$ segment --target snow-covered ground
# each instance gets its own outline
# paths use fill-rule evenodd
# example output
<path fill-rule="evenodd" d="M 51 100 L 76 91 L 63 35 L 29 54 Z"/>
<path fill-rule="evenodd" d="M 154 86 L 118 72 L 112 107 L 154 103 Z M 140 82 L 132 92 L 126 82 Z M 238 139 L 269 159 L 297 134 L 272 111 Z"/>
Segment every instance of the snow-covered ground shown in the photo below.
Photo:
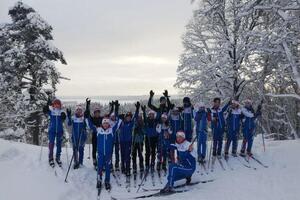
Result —
<path fill-rule="evenodd" d="M 193 181 L 198 180 L 216 179 L 213 182 L 191 186 L 189 192 L 176 194 L 166 197 L 161 197 L 158 199 L 177 199 L 226 200 L 295 200 L 299 199 L 300 193 L 299 189 L 300 181 L 300 161 L 299 157 L 300 145 L 300 140 L 290 141 L 267 141 L 267 151 L 263 153 L 261 143 L 256 137 L 254 153 L 256 157 L 270 167 L 265 168 L 253 161 L 249 162 L 257 170 L 244 167 L 239 161 L 231 158 L 230 163 L 234 170 L 230 170 L 226 164 L 226 171 L 222 170 L 216 161 L 215 172 L 207 174 L 201 176 L 201 172 L 196 172 L 193 177 Z M 43 149 L 42 159 L 40 162 L 40 147 L 18 143 L 0 140 L 0 200 L 7 200 L 91 200 L 96 199 L 96 174 L 92 167 L 92 160 L 85 159 L 85 166 L 77 170 L 71 170 L 68 183 L 64 182 L 67 167 L 66 148 L 63 149 L 63 169 L 56 168 L 57 176 L 55 176 L 54 170 L 49 167 L 47 161 L 47 148 Z M 103 190 L 101 198 L 105 200 L 110 199 L 110 196 L 121 197 L 137 196 L 132 179 L 131 183 L 131 192 L 129 193 L 125 190 L 124 178 L 122 178 L 122 186 L 118 187 L 112 176 L 111 181 L 113 188 L 110 194 Z M 156 175 L 156 188 L 163 187 Z M 151 178 L 149 177 L 145 187 L 151 188 Z M 72 151 L 69 148 L 69 159 Z M 88 148 L 86 145 L 86 156 L 88 153 Z M 137 183 L 140 183 L 139 177 Z"/>

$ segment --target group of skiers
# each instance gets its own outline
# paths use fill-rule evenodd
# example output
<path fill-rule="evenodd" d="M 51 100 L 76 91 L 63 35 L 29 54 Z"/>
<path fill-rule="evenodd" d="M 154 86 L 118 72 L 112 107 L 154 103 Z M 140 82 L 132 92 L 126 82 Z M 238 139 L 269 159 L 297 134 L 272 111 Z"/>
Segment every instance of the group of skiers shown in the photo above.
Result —
<path fill-rule="evenodd" d="M 183 106 L 176 106 L 171 103 L 167 89 L 160 98 L 158 108 L 152 104 L 154 93 L 151 89 L 148 104 L 148 109 L 137 101 L 134 113 L 128 112 L 124 114 L 119 113 L 120 104 L 117 100 L 110 103 L 110 112 L 102 117 L 100 107 L 90 111 L 90 99 L 86 99 L 86 107 L 85 112 L 81 106 L 77 106 L 73 115 L 70 109 L 66 109 L 66 115 L 62 108 L 61 100 L 55 99 L 44 108 L 44 112 L 49 114 L 50 118 L 49 129 L 49 163 L 53 168 L 55 164 L 53 151 L 55 140 L 57 149 L 55 160 L 58 165 L 62 164 L 60 159 L 63 131 L 63 123 L 66 119 L 68 126 L 72 127 L 72 137 L 74 165 L 74 170 L 83 165 L 84 147 L 89 129 L 92 134 L 92 151 L 93 163 L 97 171 L 97 188 L 102 186 L 102 175 L 105 170 L 105 188 L 110 190 L 110 173 L 112 169 L 119 170 L 127 176 L 131 175 L 131 159 L 132 161 L 132 173 L 137 174 L 137 156 L 139 160 L 139 169 L 141 173 L 151 171 L 153 173 L 156 161 L 156 170 L 168 171 L 168 182 L 163 191 L 172 190 L 175 181 L 186 178 L 189 183 L 196 168 L 196 162 L 205 163 L 207 152 L 208 127 L 210 123 L 212 135 L 212 157 L 221 157 L 224 134 L 226 132 L 226 139 L 224 151 L 224 156 L 228 159 L 230 146 L 232 145 L 231 150 L 232 156 L 237 156 L 239 133 L 242 128 L 243 138 L 240 152 L 240 156 L 252 155 L 251 151 L 255 129 L 255 120 L 261 113 L 261 105 L 254 111 L 251 100 L 246 100 L 243 107 L 237 100 L 231 100 L 222 107 L 220 98 L 213 99 L 213 106 L 209 109 L 203 102 L 198 102 L 193 106 L 189 97 L 183 97 Z M 193 143 L 197 140 L 197 153 L 193 147 Z M 114 167 L 111 159 L 114 154 Z M 143 151 L 144 146 L 146 151 L 144 158 Z"/>

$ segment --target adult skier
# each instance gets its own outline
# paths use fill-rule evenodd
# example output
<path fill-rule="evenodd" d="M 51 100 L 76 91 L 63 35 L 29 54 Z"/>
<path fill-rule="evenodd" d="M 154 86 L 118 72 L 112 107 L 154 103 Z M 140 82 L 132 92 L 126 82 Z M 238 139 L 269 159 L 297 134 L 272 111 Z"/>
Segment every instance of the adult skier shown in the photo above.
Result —
<path fill-rule="evenodd" d="M 240 129 L 241 119 L 242 115 L 242 111 L 240 108 L 239 102 L 234 100 L 232 100 L 231 105 L 228 111 L 227 118 L 227 138 L 225 148 L 225 159 L 228 159 L 229 149 L 232 142 L 232 151 L 231 151 L 233 156 L 236 157 L 237 155 L 238 140 Z"/>
<path fill-rule="evenodd" d="M 222 149 L 224 132 L 225 128 L 225 124 L 224 113 L 227 109 L 230 104 L 231 100 L 227 103 L 224 107 L 220 108 L 221 100 L 220 98 L 214 98 L 213 102 L 213 106 L 210 111 L 212 120 L 211 125 L 213 136 L 213 156 L 216 156 L 221 157 L 221 153 Z"/>
<path fill-rule="evenodd" d="M 121 122 L 120 131 L 120 137 L 121 155 L 121 171 L 127 175 L 125 176 L 130 176 L 130 169 L 131 155 L 132 139 L 132 135 L 134 124 L 137 118 L 139 111 L 140 107 L 140 103 L 138 102 L 134 105 L 136 106 L 136 110 L 134 115 L 133 117 L 131 112 L 126 113 L 126 114 L 122 123 Z"/>
<path fill-rule="evenodd" d="M 243 117 L 244 115 L 243 122 L 243 128 L 242 126 L 243 137 L 244 137 L 242 145 L 240 154 L 241 156 L 245 156 L 245 149 L 246 151 L 248 156 L 252 157 L 252 151 L 251 151 L 253 143 L 253 140 L 255 132 L 255 121 L 257 118 L 257 117 L 261 115 L 261 110 L 262 106 L 261 103 L 258 107 L 256 113 L 254 110 L 252 105 L 252 101 L 250 99 L 246 99 L 248 100 L 245 100 L 245 105 L 242 109 Z M 247 144 L 247 148 L 246 150 L 246 146 Z"/>
<path fill-rule="evenodd" d="M 103 117 L 101 117 L 101 110 L 98 106 L 97 108 L 95 108 L 93 112 L 93 116 L 91 116 L 92 124 L 93 122 L 94 126 L 99 127 L 101 126 Z M 97 133 L 93 133 L 92 136 L 92 152 L 93 164 L 96 169 L 97 166 L 97 159 L 96 155 L 97 151 Z M 89 99 L 86 103 L 87 103 L 88 106 L 90 103 Z"/>
<path fill-rule="evenodd" d="M 71 136 L 73 147 L 74 165 L 74 169 L 76 169 L 80 167 L 83 163 L 85 142 L 87 138 L 86 128 L 86 124 L 83 110 L 81 106 L 77 106 L 75 110 L 75 112 L 73 116 L 71 116 L 71 110 L 67 109 L 68 126 L 72 126 L 72 138 Z"/>
<path fill-rule="evenodd" d="M 55 160 L 60 167 L 62 163 L 60 159 L 61 153 L 61 148 L 63 132 L 64 132 L 63 127 L 63 123 L 66 118 L 66 114 L 63 112 L 62 108 L 62 104 L 60 100 L 56 99 L 51 102 L 50 99 L 47 104 L 43 109 L 44 113 L 49 115 L 50 121 L 48 130 L 49 148 L 49 153 L 48 157 L 49 161 L 49 165 L 52 167 L 56 166 L 55 165 L 53 157 L 54 145 L 56 139 L 56 156 Z"/>
<path fill-rule="evenodd" d="M 196 168 L 196 153 L 191 143 L 185 139 L 185 133 L 181 131 L 180 131 L 176 133 L 176 143 L 170 145 L 170 148 L 177 150 L 178 159 L 176 163 L 173 163 L 169 165 L 168 172 L 168 178 L 167 176 L 168 181 L 164 188 L 159 192 L 163 193 L 167 193 L 172 192 L 174 186 L 174 182 L 179 180 L 186 179 L 188 185 L 191 181 L 191 178 Z"/>
<path fill-rule="evenodd" d="M 196 105 L 194 117 L 196 129 L 197 144 L 198 162 L 201 163 L 205 163 L 206 152 L 207 134 L 208 134 L 207 129 L 208 122 L 212 121 L 211 120 L 211 116 L 210 112 L 207 111 L 205 106 L 203 102 L 201 102 L 197 104 Z"/>

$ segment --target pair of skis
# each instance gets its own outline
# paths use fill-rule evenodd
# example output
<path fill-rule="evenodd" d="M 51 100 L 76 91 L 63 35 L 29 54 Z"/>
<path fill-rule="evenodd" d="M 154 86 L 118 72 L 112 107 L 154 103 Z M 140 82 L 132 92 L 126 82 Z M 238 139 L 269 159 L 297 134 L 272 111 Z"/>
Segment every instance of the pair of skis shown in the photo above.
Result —
<path fill-rule="evenodd" d="M 160 188 L 154 189 L 147 189 L 143 188 L 143 191 L 148 192 L 153 192 L 155 193 L 141 195 L 139 196 L 127 198 L 121 198 L 111 197 L 111 200 L 121 200 L 138 199 L 143 199 L 147 198 L 154 197 L 168 196 L 173 194 L 182 193 L 189 191 L 191 190 L 187 189 L 179 189 L 187 186 L 191 186 L 196 185 L 200 183 L 207 183 L 212 182 L 215 180 L 213 179 L 209 179 L 211 180 L 202 181 L 198 181 L 187 184 L 186 183 L 184 184 L 178 185 L 174 187 L 174 190 L 167 192 L 161 192 L 161 190 Z"/>

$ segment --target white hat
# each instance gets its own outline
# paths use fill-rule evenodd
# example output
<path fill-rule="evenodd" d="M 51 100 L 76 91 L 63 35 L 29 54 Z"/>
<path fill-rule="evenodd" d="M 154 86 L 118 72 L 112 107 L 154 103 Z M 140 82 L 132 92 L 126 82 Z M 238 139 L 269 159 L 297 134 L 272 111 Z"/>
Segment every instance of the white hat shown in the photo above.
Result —
<path fill-rule="evenodd" d="M 110 115 L 110 117 L 116 116 L 115 115 L 115 113 L 113 111 Z"/>
<path fill-rule="evenodd" d="M 162 114 L 161 117 L 162 118 L 168 119 L 168 116 L 166 114 Z"/>
<path fill-rule="evenodd" d="M 179 131 L 176 133 L 176 137 L 181 137 L 185 139 L 185 133 L 183 131 Z"/>
<path fill-rule="evenodd" d="M 108 118 L 103 118 L 102 123 L 102 125 L 106 123 L 110 124 L 110 119 Z"/>
<path fill-rule="evenodd" d="M 151 110 L 148 112 L 148 115 L 153 114 L 155 115 L 157 113 L 155 111 Z"/>

